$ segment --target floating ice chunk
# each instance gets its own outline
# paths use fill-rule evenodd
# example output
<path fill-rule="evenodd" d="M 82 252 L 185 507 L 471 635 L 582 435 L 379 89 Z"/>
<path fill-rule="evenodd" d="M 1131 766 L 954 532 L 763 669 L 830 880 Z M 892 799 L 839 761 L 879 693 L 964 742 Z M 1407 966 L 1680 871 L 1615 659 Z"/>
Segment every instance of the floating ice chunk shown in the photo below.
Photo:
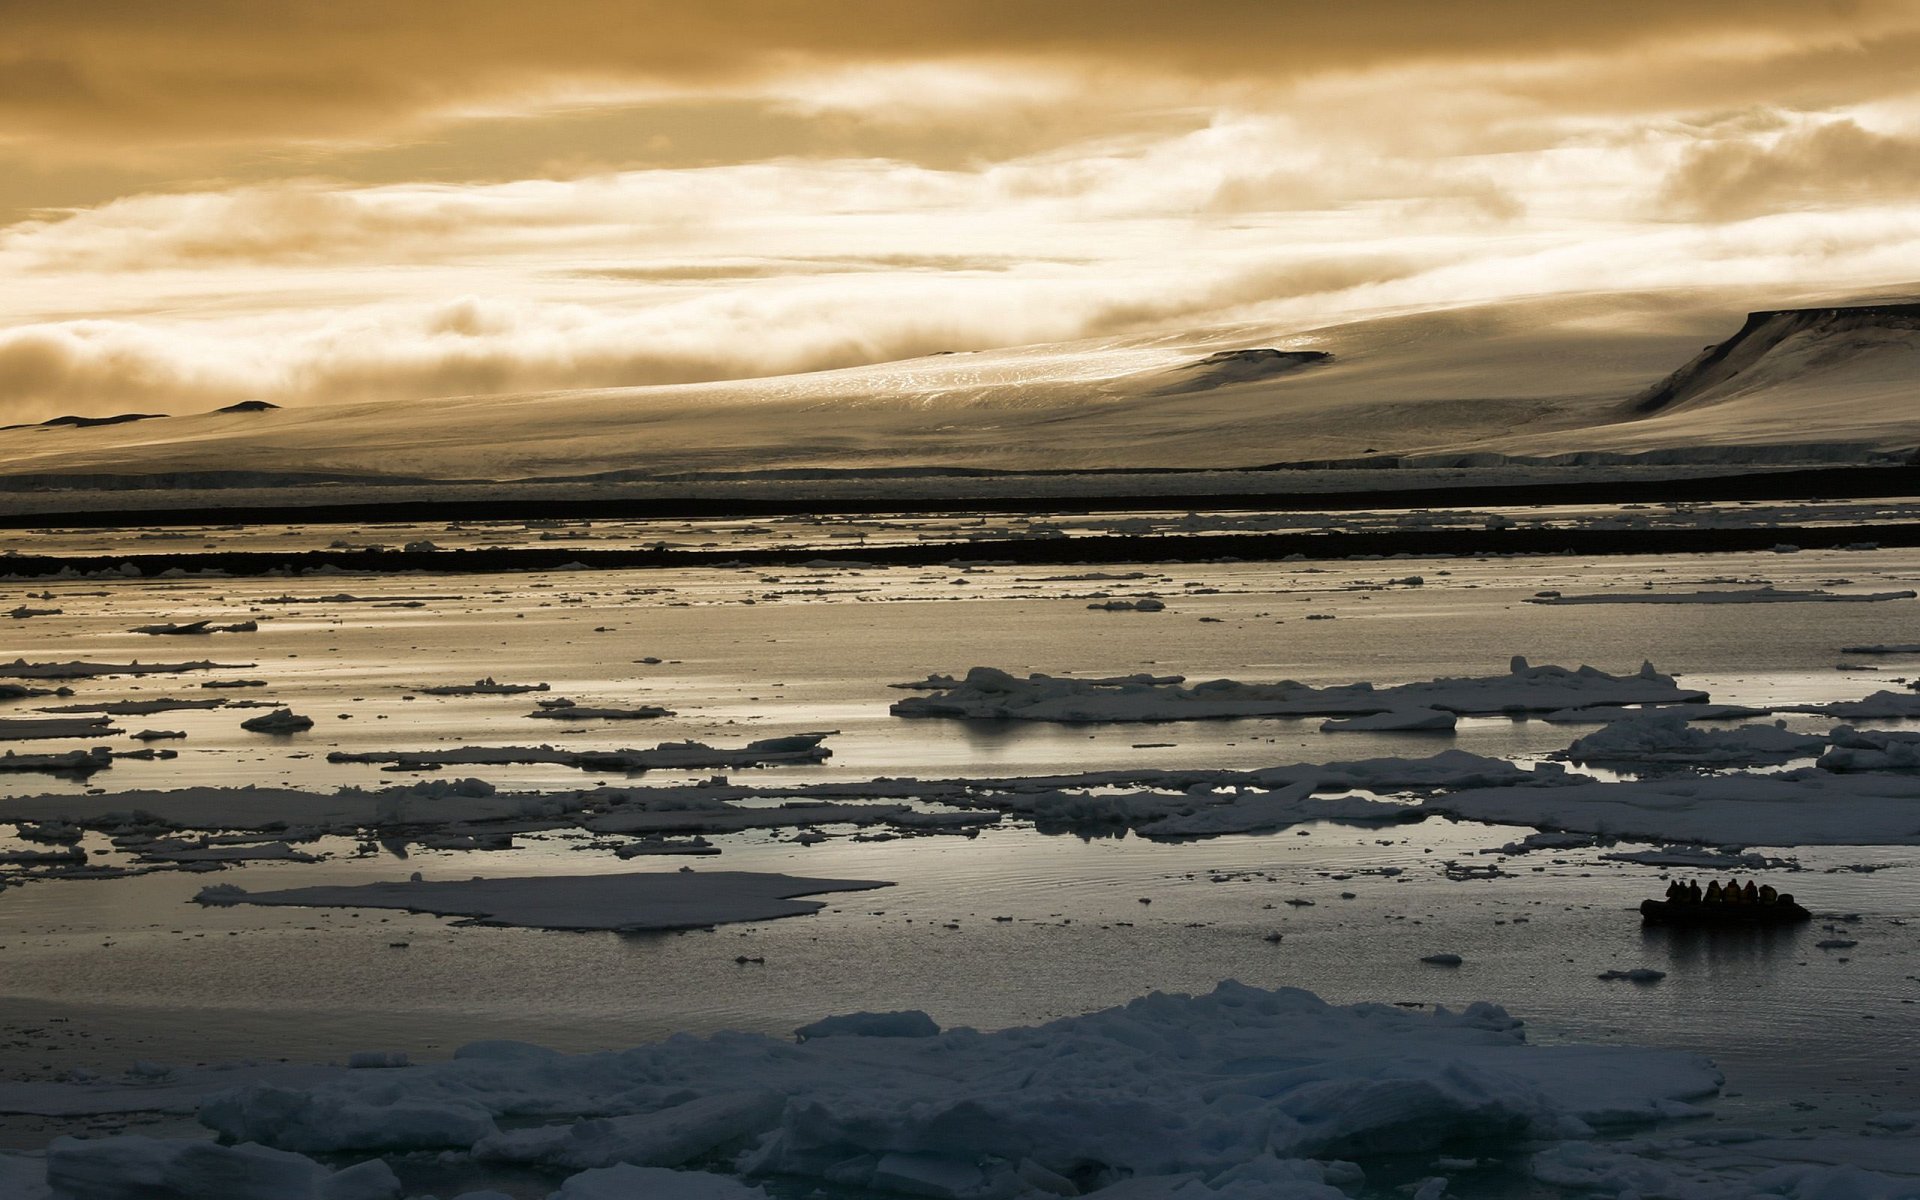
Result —
<path fill-rule="evenodd" d="M 401 1185 L 389 1167 L 377 1159 L 336 1173 L 300 1154 L 253 1144 L 226 1146 L 204 1141 L 154 1139 L 137 1134 L 95 1139 L 59 1138 L 50 1145 L 46 1158 L 46 1182 L 59 1200 L 123 1200 L 134 1195 L 150 1200 L 352 1200 L 387 1200 L 400 1195 Z"/>
<path fill-rule="evenodd" d="M 657 808 L 632 803 L 581 819 L 581 826 L 599 833 L 656 834 L 681 832 L 717 833 L 766 828 L 786 828 L 832 824 L 872 825 L 893 819 L 910 811 L 902 804 L 816 804 L 798 803 L 767 807 L 740 807 L 716 801 L 706 804 L 671 803 Z"/>
<path fill-rule="evenodd" d="M 1678 716 L 1687 721 L 1713 721 L 1754 718 L 1768 715 L 1775 710 L 1728 704 L 1695 703 L 1667 705 L 1654 709 L 1609 705 L 1595 705 L 1557 710 L 1544 715 L 1541 719 L 1554 724 L 1601 724 L 1639 718 L 1655 711 Z"/>
<path fill-rule="evenodd" d="M 1363 715 L 1422 708 L 1465 714 L 1551 711 L 1586 704 L 1642 704 L 1702 702 L 1707 694 L 1682 688 L 1646 663 L 1634 675 L 1616 676 L 1588 667 L 1532 666 L 1517 656 L 1506 675 L 1477 678 L 1443 679 L 1379 688 L 1365 682 L 1321 689 L 1292 681 L 1258 685 L 1223 679 L 1187 686 L 1180 677 L 1083 680 L 1034 674 L 1022 679 L 991 667 L 974 667 L 961 682 L 942 687 L 936 676 L 913 686 L 940 693 L 895 701 L 890 710 L 895 716 L 1041 720 L 1074 723 L 1226 719 L 1262 716 Z"/>
<path fill-rule="evenodd" d="M 257 622 L 250 620 L 228 624 L 217 624 L 208 619 L 180 624 L 170 623 L 152 624 L 135 627 L 130 632 L 142 634 L 164 636 L 192 636 L 231 632 L 256 632 L 258 628 Z"/>
<path fill-rule="evenodd" d="M 312 728 L 314 723 L 311 717 L 293 713 L 290 709 L 282 708 L 243 721 L 240 728 L 253 732 L 280 734 L 301 732 Z"/>
<path fill-rule="evenodd" d="M 1423 956 L 1420 961 L 1432 965 L 1452 967 L 1462 965 L 1464 960 L 1460 954 L 1449 952 L 1442 952 Z"/>
<path fill-rule="evenodd" d="M 420 694 L 442 696 L 488 695 L 512 695 L 533 692 L 547 692 L 551 686 L 544 682 L 535 684 L 500 683 L 488 676 L 466 685 L 437 685 L 418 688 Z"/>
<path fill-rule="evenodd" d="M 830 892 L 867 890 L 892 885 L 884 881 L 808 878 L 769 873 L 684 871 L 430 881 L 416 880 L 355 885 L 323 886 L 251 893 L 227 884 L 202 890 L 194 899 L 205 906 L 258 905 L 389 908 L 467 918 L 471 924 L 524 926 L 549 929 L 630 931 L 691 928 L 808 914 L 823 908 L 825 901 L 799 900 L 793 897 Z"/>
<path fill-rule="evenodd" d="M 1816 763 L 1821 769 L 1839 772 L 1902 770 L 1920 767 L 1920 732 L 1863 730 L 1844 725 L 1835 728 L 1828 734 L 1831 747 Z"/>
<path fill-rule="evenodd" d="M 65 662 L 30 662 L 17 658 L 13 663 L 0 665 L 0 677 L 44 679 L 80 679 L 113 676 L 171 674 L 218 669 L 245 669 L 256 664 L 223 664 L 204 660 L 180 663 L 141 663 L 137 661 L 122 664 L 79 661 Z"/>
<path fill-rule="evenodd" d="M 1499 853 L 1509 855 L 1523 854 L 1541 850 L 1573 849 L 1590 847 L 1596 843 L 1593 835 L 1558 832 L 1543 832 L 1529 835 L 1514 842 L 1509 842 L 1499 848 Z"/>
<path fill-rule="evenodd" d="M 1749 725 L 1731 730 L 1708 730 L 1693 728 L 1683 716 L 1655 711 L 1611 723 L 1575 741 L 1562 755 L 1574 762 L 1647 762 L 1729 766 L 1779 763 L 1817 755 L 1828 745 L 1825 737 L 1794 733 L 1786 729 L 1784 721 L 1769 725 Z"/>
<path fill-rule="evenodd" d="M 104 716 L 90 717 L 30 718 L 0 718 L 0 740 L 38 740 L 83 738 L 113 735 L 122 732 L 111 725 L 111 718 Z"/>
<path fill-rule="evenodd" d="M 1920 717 L 1920 693 L 1898 693 L 1882 690 L 1855 701 L 1843 701 L 1821 704 L 1782 706 L 1779 711 L 1810 713 L 1846 720 L 1885 719 Z"/>
<path fill-rule="evenodd" d="M 638 772 L 653 769 L 695 769 L 732 768 L 825 761 L 832 752 L 821 744 L 828 734 L 820 733 L 760 739 L 740 748 L 718 748 L 694 741 L 663 743 L 649 749 L 578 750 L 548 746 L 530 747 L 463 747 L 439 751 L 329 752 L 328 762 L 391 763 L 405 767 L 534 763 L 550 763 L 590 770 Z"/>
<path fill-rule="evenodd" d="M 1781 859 L 1755 853 L 1741 853 L 1736 850 L 1714 850 L 1696 847 L 1676 846 L 1644 851 L 1614 852 L 1600 855 L 1605 860 L 1657 866 L 1677 866 L 1716 870 L 1739 870 L 1752 871 L 1793 865 L 1791 860 Z"/>
<path fill-rule="evenodd" d="M 675 716 L 674 711 L 658 706 L 640 706 L 628 708 L 608 707 L 592 707 L 569 704 L 565 706 L 541 707 L 525 715 L 532 718 L 555 720 L 645 720 Z"/>
<path fill-rule="evenodd" d="M 1392 710 L 1367 716 L 1329 720 L 1320 725 L 1320 732 L 1453 732 L 1458 719 L 1454 713 L 1422 708 Z"/>
<path fill-rule="evenodd" d="M 1163 601 L 1152 597 L 1144 597 L 1136 600 L 1116 599 L 1088 604 L 1087 608 L 1091 610 L 1116 612 L 1121 611 L 1156 612 L 1164 611 L 1166 606 Z"/>
<path fill-rule="evenodd" d="M 0 753 L 0 773 L 29 772 L 85 776 L 112 766 L 114 755 L 108 747 L 95 747 L 89 750 L 42 754 L 18 754 L 10 750 Z"/>
<path fill-rule="evenodd" d="M 71 712 L 89 712 L 112 716 L 131 716 L 148 715 L 179 710 L 204 710 L 222 707 L 228 702 L 225 698 L 193 699 L 160 698 L 148 700 L 79 703 L 45 707 L 41 711 L 66 713 Z"/>
<path fill-rule="evenodd" d="M 231 1141 L 259 1141 L 302 1153 L 403 1151 L 443 1147 L 469 1147 L 497 1132 L 492 1111 L 475 1099 L 439 1095 L 411 1088 L 417 1068 L 388 1071 L 353 1071 L 351 1077 L 375 1080 L 363 1087 L 299 1089 L 260 1084 L 242 1086 L 214 1094 L 200 1103 L 199 1121 Z"/>
<path fill-rule="evenodd" d="M 1322 797 L 1313 795 L 1314 784 L 1303 781 L 1272 792 L 1240 793 L 1209 805 L 1205 796 L 1188 812 L 1135 825 L 1137 833 L 1150 838 L 1181 838 L 1264 831 L 1312 821 L 1389 822 L 1409 819 L 1410 806 L 1354 796 Z"/>
<path fill-rule="evenodd" d="M 746 1090 L 699 1097 L 655 1111 L 627 1116 L 582 1120 L 566 1126 L 547 1126 L 494 1133 L 472 1146 L 474 1156 L 484 1160 L 526 1163 L 576 1170 L 607 1167 L 622 1163 L 640 1166 L 673 1167 L 744 1146 L 780 1120 L 787 1097 L 769 1090 Z"/>

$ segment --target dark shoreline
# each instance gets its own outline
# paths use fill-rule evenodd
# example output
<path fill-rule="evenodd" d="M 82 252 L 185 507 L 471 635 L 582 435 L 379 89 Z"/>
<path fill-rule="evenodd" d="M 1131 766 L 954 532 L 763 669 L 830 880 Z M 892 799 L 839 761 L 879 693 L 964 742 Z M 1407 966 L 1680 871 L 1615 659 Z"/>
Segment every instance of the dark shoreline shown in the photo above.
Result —
<path fill-rule="evenodd" d="M 1655 479 L 1587 480 L 1563 483 L 1479 484 L 1315 492 L 1298 490 L 1122 495 L 1025 495 L 944 497 L 924 492 L 870 495 L 778 497 L 609 497 L 553 499 L 514 493 L 510 484 L 497 498 L 249 505 L 0 514 L 0 529 L 148 527 L 247 524 L 302 525 L 548 519 L 680 520 L 771 517 L 813 514 L 858 515 L 947 513 L 1040 515 L 1134 511 L 1346 511 L 1476 507 L 1522 507 L 1586 504 L 1894 498 L 1920 496 L 1920 465 L 1825 467 Z"/>
<path fill-rule="evenodd" d="M 1533 528 L 1187 535 L 1110 536 L 914 543 L 902 545 L 713 550 L 542 547 L 419 551 L 389 550 L 237 551 L 69 556 L 15 555 L 0 557 L 0 577 L 43 580 L 69 571 L 152 578 L 174 569 L 190 572 L 218 571 L 234 578 L 325 571 L 360 574 L 423 573 L 448 575 L 568 569 L 613 570 L 738 567 L 805 568 L 812 564 L 880 567 L 968 565 L 1142 564 L 1220 560 L 1277 561 L 1298 556 L 1307 560 L 1488 555 L 1663 555 L 1767 551 L 1786 545 L 1804 549 L 1920 546 L 1920 523 L 1856 526 L 1647 529 Z"/>

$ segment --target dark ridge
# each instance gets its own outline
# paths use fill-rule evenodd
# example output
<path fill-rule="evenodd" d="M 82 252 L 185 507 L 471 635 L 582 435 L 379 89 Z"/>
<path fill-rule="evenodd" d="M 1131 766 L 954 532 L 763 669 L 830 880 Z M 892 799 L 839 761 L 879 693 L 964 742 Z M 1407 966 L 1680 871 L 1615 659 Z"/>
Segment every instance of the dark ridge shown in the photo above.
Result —
<path fill-rule="evenodd" d="M 85 428 L 114 425 L 159 418 L 167 414 L 139 413 L 127 413 L 104 417 L 92 417 L 77 415 L 65 415 L 34 423 L 23 423 L 0 427 L 0 431 L 42 427 L 66 427 Z"/>
<path fill-rule="evenodd" d="M 277 410 L 281 406 L 262 400 L 255 399 L 240 402 L 214 410 L 216 413 L 225 414 L 254 413 Z"/>
<path fill-rule="evenodd" d="M 1337 492 L 1267 491 L 1110 496 L 1018 496 L 961 498 L 917 495 L 765 497 L 697 497 L 546 499 L 517 495 L 457 500 L 372 500 L 338 503 L 0 514 L 0 528 L 97 528 L 177 526 L 245 522 L 252 524 L 371 524 L 463 520 L 744 518 L 804 514 L 838 515 L 939 513 L 1038 514 L 1146 511 L 1286 511 L 1327 512 L 1427 508 L 1808 499 L 1906 498 L 1920 496 L 1920 467 L 1911 463 L 1889 466 L 1852 466 L 1679 478 L 1492 485 L 1450 485 Z M 1089 539 L 1073 539 L 1076 547 L 1091 544 Z"/>
<path fill-rule="evenodd" d="M 1284 374 L 1331 361 L 1334 357 L 1330 352 L 1307 350 L 1284 350 L 1273 348 L 1248 348 L 1216 352 L 1175 370 L 1188 376 L 1157 390 L 1156 395 L 1174 395 L 1203 391 Z"/>
<path fill-rule="evenodd" d="M 1728 340 L 1704 348 L 1701 354 L 1634 399 L 1633 411 L 1643 415 L 1658 413 L 1733 377 L 1773 347 L 1794 334 L 1829 324 L 1851 325 L 1881 323 L 1903 324 L 1920 330 L 1920 303 L 1904 302 L 1884 304 L 1756 311 L 1749 313 L 1741 329 Z"/>
<path fill-rule="evenodd" d="M 448 575 L 567 569 L 617 570 L 719 567 L 800 567 L 823 559 L 875 567 L 946 565 L 980 561 L 1032 565 L 1197 562 L 1213 560 L 1279 561 L 1296 555 L 1320 561 L 1358 556 L 1605 555 L 1696 554 L 1768 550 L 1786 541 L 1805 549 L 1837 548 L 1869 542 L 1884 547 L 1920 547 L 1920 523 L 1896 523 L 1852 526 L 1617 530 L 1588 528 L 1426 529 L 1343 532 L 1121 536 L 914 543 L 900 545 L 721 550 L 534 548 L 416 551 L 395 550 L 227 551 L 141 555 L 0 555 L 0 577 L 38 578 L 72 572 L 151 578 L 175 568 L 188 572 L 219 571 L 234 577 L 321 570 L 361 573 L 423 572 Z"/>

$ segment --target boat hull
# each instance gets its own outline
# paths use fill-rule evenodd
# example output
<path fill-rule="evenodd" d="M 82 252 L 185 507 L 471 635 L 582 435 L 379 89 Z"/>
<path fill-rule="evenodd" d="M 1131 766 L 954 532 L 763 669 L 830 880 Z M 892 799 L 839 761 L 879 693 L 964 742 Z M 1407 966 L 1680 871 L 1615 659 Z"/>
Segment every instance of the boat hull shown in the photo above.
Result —
<path fill-rule="evenodd" d="M 1750 927 L 1794 924 L 1811 920 L 1811 913 L 1797 903 L 1751 904 L 1706 903 L 1662 901 L 1649 899 L 1642 902 L 1640 909 L 1644 923 L 1681 925 L 1697 927 Z"/>

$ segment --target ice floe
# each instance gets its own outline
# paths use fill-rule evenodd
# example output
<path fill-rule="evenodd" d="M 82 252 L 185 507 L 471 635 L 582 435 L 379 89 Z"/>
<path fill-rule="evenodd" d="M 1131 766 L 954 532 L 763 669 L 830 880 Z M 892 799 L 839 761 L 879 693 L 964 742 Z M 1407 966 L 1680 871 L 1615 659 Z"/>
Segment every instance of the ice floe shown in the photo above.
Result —
<path fill-rule="evenodd" d="M 199 904 L 221 906 L 241 904 L 313 907 L 389 908 L 467 918 L 467 923 L 552 929 L 632 931 L 701 928 L 719 924 L 767 920 L 816 912 L 827 903 L 793 897 L 892 886 L 884 881 L 825 879 L 752 872 L 681 872 L 636 872 L 575 876 L 541 876 L 404 881 L 249 892 L 227 884 L 204 889 L 194 898 Z"/>
<path fill-rule="evenodd" d="M 1650 591 L 1577 595 L 1540 595 L 1529 598 L 1529 603 L 1545 605 L 1622 604 L 1734 604 L 1812 602 L 1881 602 L 1916 598 L 1917 592 L 1910 590 L 1870 593 L 1840 593 L 1819 589 L 1801 590 L 1783 589 L 1767 586 L 1748 590 L 1713 590 L 1681 593 Z"/>
<path fill-rule="evenodd" d="M 1721 766 L 1775 764 L 1818 755 L 1827 745 L 1826 737 L 1790 732 L 1782 721 L 1773 725 L 1748 725 L 1729 730 L 1696 729 L 1681 716 L 1655 711 L 1607 724 L 1573 742 L 1563 754 L 1570 761 L 1586 763 L 1633 762 Z"/>
<path fill-rule="evenodd" d="M 1320 732 L 1453 732 L 1457 723 L 1456 714 L 1429 708 L 1393 709 L 1386 712 L 1358 717 L 1328 720 L 1320 726 Z"/>
<path fill-rule="evenodd" d="M 1653 841 L 1739 846 L 1920 844 L 1920 778 L 1877 774 L 1845 775 L 1809 768 L 1777 775 L 1738 773 L 1698 777 L 1617 782 L 1575 782 L 1559 788 L 1472 788 L 1426 799 L 1419 810 L 1476 820 Z"/>
<path fill-rule="evenodd" d="M 959 682 L 938 675 L 906 686 L 938 693 L 895 701 L 890 710 L 897 716 L 1036 720 L 1062 722 L 1139 722 L 1267 716 L 1364 715 L 1424 708 L 1462 714 L 1546 712 L 1592 704 L 1694 703 L 1708 700 L 1706 693 L 1679 687 L 1673 679 L 1645 663 L 1636 674 L 1616 676 L 1585 665 L 1574 670 L 1548 665 L 1535 666 L 1516 656 L 1506 675 L 1436 680 L 1377 688 L 1369 682 L 1321 688 L 1290 681 L 1262 685 L 1222 679 L 1188 686 L 1182 677 L 1133 676 L 1114 679 L 1072 679 L 1036 674 L 1021 678 L 991 667 L 975 667 Z"/>
<path fill-rule="evenodd" d="M 417 690 L 422 694 L 440 696 L 495 695 L 513 695 L 531 692 L 545 692 L 551 690 L 548 683 L 528 684 L 500 683 L 489 676 L 464 685 L 438 685 L 423 687 Z"/>
<path fill-rule="evenodd" d="M 246 731 L 274 734 L 296 733 L 311 729 L 314 723 L 311 717 L 295 713 L 286 708 L 282 708 L 242 721 L 240 727 Z"/>
<path fill-rule="evenodd" d="M 258 628 L 257 622 L 250 620 L 226 624 L 217 624 L 209 619 L 185 623 L 164 623 L 144 625 L 133 628 L 131 632 L 148 635 L 169 636 L 193 636 L 226 633 L 256 632 Z"/>
<path fill-rule="evenodd" d="M 449 750 L 329 752 L 329 762 L 387 763 L 410 768 L 430 768 L 455 765 L 556 764 L 591 770 L 638 772 L 654 769 L 724 769 L 825 761 L 832 752 L 821 744 L 828 735 L 811 733 L 756 740 L 740 748 L 717 748 L 693 741 L 663 743 L 648 749 L 591 750 L 551 747 L 463 747 Z"/>
<path fill-rule="evenodd" d="M 105 716 L 94 717 L 38 718 L 0 718 L 0 740 L 32 740 L 86 738 L 118 734 L 120 730 L 112 726 L 110 718 Z"/>

